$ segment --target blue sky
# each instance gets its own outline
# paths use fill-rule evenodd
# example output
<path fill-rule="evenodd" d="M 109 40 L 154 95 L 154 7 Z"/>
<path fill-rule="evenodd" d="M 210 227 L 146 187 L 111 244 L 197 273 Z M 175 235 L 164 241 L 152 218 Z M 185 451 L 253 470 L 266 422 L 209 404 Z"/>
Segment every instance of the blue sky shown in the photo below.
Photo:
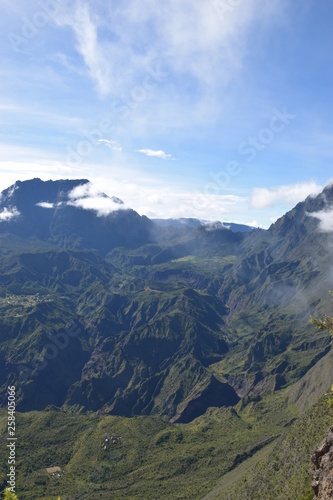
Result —
<path fill-rule="evenodd" d="M 332 177 L 333 140 L 332 121 L 333 34 L 332 30 L 333 4 L 330 0 L 143 0 L 80 0 L 16 0 L 2 0 L 1 5 L 0 147 L 1 191 L 17 180 L 39 177 L 43 179 L 88 178 L 93 182 L 94 188 L 119 197 L 130 207 L 151 217 L 191 217 L 248 223 L 265 227 L 311 193 L 318 193 Z"/>

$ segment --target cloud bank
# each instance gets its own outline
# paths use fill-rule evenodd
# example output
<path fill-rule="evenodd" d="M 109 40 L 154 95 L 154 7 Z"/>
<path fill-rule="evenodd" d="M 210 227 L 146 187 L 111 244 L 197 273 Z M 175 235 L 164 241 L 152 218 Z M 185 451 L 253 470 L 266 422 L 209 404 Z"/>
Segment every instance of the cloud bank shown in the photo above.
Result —
<path fill-rule="evenodd" d="M 273 206 L 281 202 L 294 205 L 301 201 L 305 200 L 307 196 L 319 194 L 323 189 L 323 187 L 312 181 L 308 182 L 289 185 L 279 186 L 271 188 L 254 188 L 252 194 L 251 207 L 257 209 L 262 209 Z"/>

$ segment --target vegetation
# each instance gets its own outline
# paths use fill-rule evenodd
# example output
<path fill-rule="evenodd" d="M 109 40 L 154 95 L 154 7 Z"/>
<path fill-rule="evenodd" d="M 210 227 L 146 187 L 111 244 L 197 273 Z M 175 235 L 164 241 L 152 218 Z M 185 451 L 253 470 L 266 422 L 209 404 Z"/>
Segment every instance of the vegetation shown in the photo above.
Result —
<path fill-rule="evenodd" d="M 319 320 L 313 317 L 310 319 L 310 323 L 315 324 L 319 330 L 328 330 L 332 338 L 333 336 L 333 317 L 326 315 L 325 315 L 323 319 Z M 329 294 L 333 295 L 333 291 L 331 290 L 330 290 Z"/>
<path fill-rule="evenodd" d="M 55 498 L 59 495 L 75 498 L 88 498 L 93 491 L 102 497 L 119 499 L 132 498 L 142 499 L 158 497 L 162 499 L 191 498 L 202 498 L 223 475 L 277 437 L 283 428 L 297 413 L 289 407 L 286 392 L 250 404 L 243 408 L 211 408 L 201 417 L 188 424 L 172 424 L 157 417 L 141 417 L 129 418 L 113 416 L 100 416 L 94 413 L 86 415 L 74 415 L 55 409 L 42 412 L 31 412 L 17 415 L 18 435 L 17 489 L 20 499 Z M 59 478 L 47 473 L 46 468 L 57 465 L 64 471 Z M 1 477 L 5 478 L 6 468 L 5 453 L 1 453 Z M 1 449 L 5 444 L 6 428 L 2 426 Z M 104 450 L 105 434 L 109 440 Z M 111 435 L 116 439 L 115 443 L 110 442 Z"/>
<path fill-rule="evenodd" d="M 4 500 L 18 500 L 18 497 L 8 489 L 5 489 L 4 496 Z"/>
<path fill-rule="evenodd" d="M 223 477 L 223 481 L 205 498 L 209 500 L 217 499 L 222 500 L 239 500 L 243 499 L 260 500 L 273 500 L 277 499 L 294 500 L 312 500 L 313 494 L 310 471 L 312 465 L 311 458 L 315 448 L 321 441 L 332 421 L 332 410 L 328 410 L 326 399 L 324 397 L 320 402 L 310 409 L 289 428 L 285 429 L 280 438 L 262 453 L 257 455 L 247 469 L 246 463 Z"/>

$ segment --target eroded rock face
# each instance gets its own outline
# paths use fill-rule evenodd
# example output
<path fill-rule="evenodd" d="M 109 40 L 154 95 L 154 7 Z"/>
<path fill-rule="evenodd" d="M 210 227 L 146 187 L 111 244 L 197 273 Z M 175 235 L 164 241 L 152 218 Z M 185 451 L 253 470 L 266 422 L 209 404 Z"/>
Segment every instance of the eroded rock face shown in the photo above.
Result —
<path fill-rule="evenodd" d="M 312 486 L 316 499 L 321 500 L 329 499 L 333 498 L 333 426 L 328 431 L 326 437 L 320 445 L 316 449 L 312 457 L 313 466 L 311 470 L 313 477 Z"/>

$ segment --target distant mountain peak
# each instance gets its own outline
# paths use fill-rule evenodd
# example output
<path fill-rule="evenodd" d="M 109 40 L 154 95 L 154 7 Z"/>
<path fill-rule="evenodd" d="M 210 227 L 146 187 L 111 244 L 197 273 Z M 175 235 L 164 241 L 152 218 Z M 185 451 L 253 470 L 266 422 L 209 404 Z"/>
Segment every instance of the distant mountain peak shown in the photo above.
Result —
<path fill-rule="evenodd" d="M 34 205 L 40 202 L 46 201 L 50 202 L 55 202 L 62 198 L 66 197 L 66 194 L 81 185 L 89 184 L 90 181 L 86 179 L 70 180 L 69 179 L 52 181 L 54 180 L 43 181 L 38 178 L 25 181 L 19 180 L 3 191 L 0 196 L 0 204 L 3 206 L 9 203 L 13 204 Z"/>
<path fill-rule="evenodd" d="M 34 237 L 63 246 L 71 246 L 93 248 L 104 254 L 116 246 L 122 246 L 135 247 L 150 241 L 149 229 L 151 222 L 125 206 L 122 200 L 115 196 L 111 197 L 100 191 L 88 179 L 46 181 L 37 178 L 27 181 L 18 181 L 1 193 L 0 198 L 0 233 L 12 233 L 24 238 L 29 237 Z"/>
<path fill-rule="evenodd" d="M 95 205 L 98 215 L 105 215 L 117 209 L 120 205 L 124 205 L 123 201 L 117 197 L 110 197 L 106 194 L 97 190 L 89 180 L 85 179 L 78 179 L 72 180 L 68 179 L 43 181 L 38 178 L 26 181 L 17 181 L 11 186 L 2 192 L 0 196 L 0 208 L 11 212 L 14 207 L 16 212 L 20 212 L 30 206 L 37 206 L 41 208 L 47 209 L 63 207 L 67 205 L 93 210 Z M 104 200 L 104 202 L 98 202 L 98 200 Z"/>

